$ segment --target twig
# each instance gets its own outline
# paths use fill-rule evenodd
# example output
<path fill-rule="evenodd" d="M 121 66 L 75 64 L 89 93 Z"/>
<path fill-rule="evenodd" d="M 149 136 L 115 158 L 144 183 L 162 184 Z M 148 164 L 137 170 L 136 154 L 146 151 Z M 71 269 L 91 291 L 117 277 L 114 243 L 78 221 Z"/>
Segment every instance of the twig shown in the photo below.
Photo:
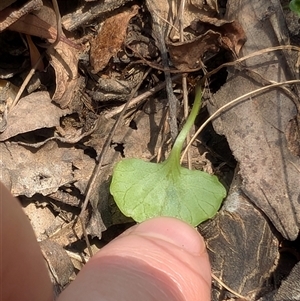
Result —
<path fill-rule="evenodd" d="M 95 167 L 89 182 L 87 189 L 85 198 L 79 216 L 79 218 L 81 222 L 83 228 L 85 228 L 84 223 L 83 216 L 88 204 L 92 192 L 101 169 L 104 158 L 110 146 L 111 142 L 116 130 L 120 123 L 130 103 L 130 99 L 125 105 L 122 110 L 120 114 L 114 124 L 112 128 L 108 137 L 105 142 L 101 152 L 99 155 L 96 166 Z M 140 82 L 131 93 L 131 97 L 135 94 L 146 77 L 152 69 L 150 67 L 145 73 L 143 78 Z M 89 242 L 87 235 L 84 235 L 88 246 Z M 93 256 L 92 252 L 90 248 L 88 248 L 89 250 L 90 256 Z"/>
<path fill-rule="evenodd" d="M 168 57 L 168 53 L 165 42 L 166 24 L 161 22 L 161 18 L 155 13 L 152 13 L 152 21 L 153 34 L 156 38 L 157 45 L 159 49 L 161 54 L 162 64 L 165 70 L 164 70 L 166 85 L 166 89 L 169 105 L 169 110 L 170 114 L 169 121 L 171 136 L 173 143 L 178 135 L 177 116 L 177 99 L 174 94 L 173 89 L 171 75 L 170 71 L 168 71 L 169 65 Z M 156 6 L 151 0 L 147 0 L 146 3 L 150 12 L 157 10 Z"/>
<path fill-rule="evenodd" d="M 185 119 L 186 119 L 189 113 L 188 98 L 187 79 L 187 74 L 182 74 L 182 83 L 183 99 L 184 111 L 184 115 Z M 185 4 L 186 0 L 181 0 L 178 15 L 179 28 L 180 36 L 180 41 L 182 42 L 184 41 L 183 28 L 183 16 Z M 192 169 L 191 156 L 190 149 L 188 149 L 187 153 L 187 157 L 188 169 Z M 186 140 L 187 144 L 190 140 L 190 133 L 188 133 Z"/>
<path fill-rule="evenodd" d="M 120 113 L 124 108 L 127 104 L 127 108 L 125 109 L 128 109 L 136 105 L 137 105 L 150 96 L 151 96 L 161 90 L 166 86 L 166 82 L 165 81 L 150 89 L 136 97 L 128 101 L 126 104 L 122 105 L 111 111 L 110 111 L 104 115 L 107 119 L 111 118 Z M 180 75 L 176 75 L 172 77 L 172 81 L 174 81 L 180 78 L 182 76 Z"/>
<path fill-rule="evenodd" d="M 240 58 L 234 61 L 224 63 L 206 74 L 203 78 L 203 81 L 210 77 L 212 75 L 219 71 L 221 69 L 225 67 L 234 66 L 238 63 L 242 62 L 253 57 L 261 55 L 269 52 L 281 50 L 291 50 L 295 51 L 300 52 L 300 47 L 292 45 L 281 45 L 279 46 L 269 47 L 252 53 L 246 56 Z M 141 59 L 141 61 L 137 61 L 134 63 L 143 63 L 154 69 L 162 71 L 168 71 L 173 74 L 184 73 L 189 73 L 198 71 L 202 69 L 203 68 L 202 64 L 200 67 L 192 69 L 191 68 L 181 69 L 180 70 L 173 68 L 165 68 L 162 66 L 156 63 L 151 62 L 147 60 L 139 53 L 135 51 L 131 48 L 129 47 L 134 53 L 136 55 Z M 300 57 L 299 60 L 300 62 Z M 297 62 L 296 65 L 297 67 Z"/>
<path fill-rule="evenodd" d="M 233 106 L 234 105 L 247 98 L 253 95 L 264 91 L 272 88 L 279 87 L 284 85 L 295 84 L 300 83 L 300 80 L 289 80 L 291 81 L 286 81 L 278 83 L 271 84 L 267 86 L 263 87 L 260 88 L 245 94 L 229 102 L 220 108 L 209 117 L 199 128 L 191 139 L 189 143 L 187 145 L 181 157 L 181 162 L 185 155 L 187 151 L 187 150 L 199 134 L 205 127 L 207 124 L 213 120 L 228 108 Z"/>

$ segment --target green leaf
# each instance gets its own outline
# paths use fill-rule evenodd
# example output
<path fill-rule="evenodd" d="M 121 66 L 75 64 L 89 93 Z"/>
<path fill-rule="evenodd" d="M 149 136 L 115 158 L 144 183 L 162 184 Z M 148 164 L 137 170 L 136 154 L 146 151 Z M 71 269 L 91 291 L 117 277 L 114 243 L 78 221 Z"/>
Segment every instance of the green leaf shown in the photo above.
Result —
<path fill-rule="evenodd" d="M 111 184 L 110 191 L 114 198 L 117 205 L 124 215 L 132 217 L 135 221 L 140 222 L 152 217 L 159 216 L 171 216 L 179 218 L 195 226 L 204 221 L 214 216 L 217 212 L 226 193 L 224 186 L 219 182 L 216 176 L 210 175 L 204 172 L 195 170 L 189 170 L 180 166 L 180 154 L 187 134 L 194 122 L 201 104 L 201 89 L 197 88 L 195 101 L 193 107 L 184 127 L 179 134 L 175 142 L 168 159 L 161 163 L 153 163 L 147 162 L 137 159 L 126 159 L 121 161 L 115 166 Z"/>
<path fill-rule="evenodd" d="M 299 14 L 300 14 L 300 1 L 298 0 L 292 0 L 291 2 L 290 0 L 289 7 L 290 9 L 295 12 Z"/>
<path fill-rule="evenodd" d="M 118 206 L 124 215 L 132 217 L 135 221 L 140 222 L 152 217 L 159 216 L 171 216 L 179 218 L 195 226 L 215 215 L 219 208 L 223 199 L 226 195 L 226 191 L 222 184 L 218 181 L 217 177 L 198 170 L 189 170 L 180 166 L 176 172 L 173 171 L 172 162 L 168 160 L 162 163 L 151 163 L 136 159 L 126 159 L 119 162 L 115 168 L 110 190 Z"/>

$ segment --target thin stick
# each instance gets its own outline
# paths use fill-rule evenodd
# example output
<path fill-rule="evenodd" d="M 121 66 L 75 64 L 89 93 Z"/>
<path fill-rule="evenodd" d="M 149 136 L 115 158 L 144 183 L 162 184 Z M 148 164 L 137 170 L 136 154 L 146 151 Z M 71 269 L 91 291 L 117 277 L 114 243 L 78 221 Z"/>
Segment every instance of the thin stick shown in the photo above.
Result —
<path fill-rule="evenodd" d="M 152 13 L 152 25 L 153 37 L 155 38 L 158 49 L 159 49 L 163 67 L 164 67 L 164 72 L 166 84 L 166 88 L 167 96 L 169 104 L 169 121 L 171 137 L 173 142 L 174 142 L 178 134 L 177 117 L 177 99 L 174 93 L 173 88 L 173 84 L 170 71 L 168 71 L 169 67 L 169 61 L 168 52 L 165 40 L 168 29 L 165 23 L 161 22 L 160 16 L 159 18 L 156 13 Z M 157 10 L 157 6 L 154 2 L 150 0 L 146 0 L 146 4 L 150 12 Z"/>
<path fill-rule="evenodd" d="M 87 207 L 92 192 L 101 169 L 105 154 L 106 154 L 110 146 L 111 142 L 116 130 L 120 123 L 126 111 L 129 104 L 130 104 L 130 99 L 125 105 L 122 110 L 119 116 L 114 124 L 113 128 L 112 128 L 108 137 L 106 140 L 101 152 L 99 155 L 96 166 L 95 167 L 92 175 L 90 179 L 89 184 L 87 188 L 86 195 L 79 216 L 83 229 L 85 228 L 84 224 L 83 215 Z M 140 82 L 131 93 L 131 97 L 134 95 L 139 88 L 142 83 L 147 75 L 149 74 L 152 69 L 150 67 L 145 73 L 143 78 Z M 86 234 L 85 238 L 87 241 L 87 245 L 90 243 Z M 93 256 L 92 252 L 90 248 L 88 248 L 91 257 L 92 256 Z"/>
<path fill-rule="evenodd" d="M 246 298 L 230 288 L 221 280 L 216 276 L 212 273 L 211 274 L 212 278 L 216 281 L 223 287 L 228 291 L 238 297 L 244 300 L 247 300 L 247 298 Z"/>
<path fill-rule="evenodd" d="M 187 79 L 187 74 L 182 74 L 182 83 L 183 99 L 184 111 L 184 115 L 185 119 L 187 118 L 189 113 L 188 98 Z M 186 0 L 181 0 L 178 14 L 178 18 L 180 35 L 180 41 L 182 42 L 184 41 L 183 28 L 183 17 L 185 5 Z M 192 169 L 191 156 L 190 148 L 189 150 L 188 148 L 187 157 L 188 169 Z M 187 144 L 190 140 L 190 131 L 187 135 L 186 140 Z"/>
<path fill-rule="evenodd" d="M 264 54 L 269 52 L 281 50 L 291 50 L 295 51 L 300 52 L 300 47 L 299 47 L 292 45 L 281 45 L 279 46 L 269 47 L 252 53 L 248 55 L 231 62 L 224 63 L 213 70 L 207 73 L 202 79 L 205 80 L 209 77 L 217 72 L 222 68 L 230 66 L 233 66 L 250 58 Z M 191 68 L 181 69 L 180 70 L 173 68 L 166 68 L 161 65 L 151 62 L 147 60 L 140 54 L 129 47 L 141 60 L 142 61 L 137 61 L 134 63 L 139 63 L 141 62 L 145 64 L 154 69 L 162 71 L 168 71 L 173 74 L 195 72 L 200 70 L 203 68 L 202 65 L 200 67 L 192 69 Z M 297 62 L 296 65 L 297 67 Z"/>
<path fill-rule="evenodd" d="M 202 80 L 209 78 L 209 77 L 217 72 L 221 69 L 225 67 L 233 66 L 246 60 L 269 52 L 281 50 L 292 50 L 300 52 L 300 47 L 299 47 L 292 45 L 282 45 L 278 46 L 270 47 L 263 49 L 259 50 L 235 60 L 236 61 L 224 63 L 206 74 L 205 75 Z"/>
<path fill-rule="evenodd" d="M 113 110 L 105 114 L 105 118 L 107 118 L 108 119 L 113 117 L 123 111 L 124 108 L 127 104 L 127 108 L 125 109 L 128 109 L 136 105 L 137 105 L 143 101 L 147 98 L 158 92 L 163 89 L 166 85 L 166 83 L 165 81 L 150 89 L 136 97 L 130 100 L 125 104 L 120 106 Z M 182 76 L 180 75 L 176 75 L 172 77 L 172 81 L 174 81 L 180 78 Z"/>
<path fill-rule="evenodd" d="M 288 81 L 271 84 L 267 86 L 263 87 L 260 88 L 245 94 L 231 101 L 220 108 L 209 117 L 199 128 L 191 139 L 189 143 L 187 145 L 181 157 L 181 162 L 187 151 L 187 150 L 199 134 L 205 127 L 207 124 L 218 116 L 228 108 L 247 98 L 256 94 L 272 88 L 281 86 L 285 85 L 294 84 L 300 83 L 300 80 L 292 80 Z"/>

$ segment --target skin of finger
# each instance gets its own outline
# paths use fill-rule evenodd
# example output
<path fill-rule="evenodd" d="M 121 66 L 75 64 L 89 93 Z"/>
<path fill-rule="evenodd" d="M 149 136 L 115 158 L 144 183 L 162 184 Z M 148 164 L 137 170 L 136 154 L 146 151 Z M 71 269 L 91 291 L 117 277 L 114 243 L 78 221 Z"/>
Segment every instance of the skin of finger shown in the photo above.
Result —
<path fill-rule="evenodd" d="M 198 247 L 199 253 L 195 252 L 197 248 L 191 253 L 183 247 L 175 245 L 170 241 L 157 237 L 156 230 L 150 232 L 150 236 L 147 236 L 147 228 L 140 232 L 138 226 L 110 243 L 94 256 L 81 271 L 74 282 L 60 296 L 59 301 L 78 300 L 86 299 L 93 300 L 115 300 L 130 300 L 142 298 L 142 300 L 146 301 L 150 300 L 187 301 L 201 300 L 206 301 L 210 300 L 210 285 L 211 281 L 210 266 L 207 253 L 205 249 L 203 240 L 197 233 L 194 237 L 198 237 Z M 165 223 L 170 224 L 169 219 Z"/>
<path fill-rule="evenodd" d="M 0 185 L 0 238 L 1 244 L 0 253 L 1 269 L 0 276 L 1 300 L 10 301 L 22 300 L 23 301 L 48 301 L 53 300 L 53 295 L 52 286 L 45 263 L 32 228 L 28 219 L 24 213 L 17 199 L 14 198 L 1 182 Z"/>

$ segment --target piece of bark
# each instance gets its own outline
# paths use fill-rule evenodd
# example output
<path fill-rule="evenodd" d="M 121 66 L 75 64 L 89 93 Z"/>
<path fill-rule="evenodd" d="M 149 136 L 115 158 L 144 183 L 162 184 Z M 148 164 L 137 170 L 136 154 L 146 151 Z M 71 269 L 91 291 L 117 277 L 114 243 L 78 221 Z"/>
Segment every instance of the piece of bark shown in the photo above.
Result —
<path fill-rule="evenodd" d="M 243 179 L 242 189 L 252 202 L 264 212 L 282 235 L 289 240 L 295 240 L 299 232 L 300 222 L 300 209 L 299 205 L 300 191 L 299 178 L 300 158 L 291 153 L 287 144 L 285 133 L 289 120 L 293 119 L 297 113 L 297 104 L 281 89 L 277 88 L 252 97 L 227 110 L 213 123 L 215 130 L 220 134 L 225 135 L 235 158 L 240 164 L 240 173 Z M 228 2 L 227 18 L 231 20 L 237 18 L 246 33 L 247 41 L 241 51 L 246 55 L 265 48 L 282 44 L 287 41 L 285 25 L 279 0 L 258 1 L 235 0 Z M 244 66 L 248 69 L 239 71 L 228 69 L 228 76 L 226 84 L 216 93 L 208 107 L 211 114 L 229 101 L 265 85 L 265 81 L 273 81 L 280 82 L 294 78 L 292 70 L 293 63 L 287 61 L 288 57 L 279 51 L 256 56 L 244 62 Z M 265 18 L 264 17 L 270 6 L 276 12 Z M 262 80 L 252 77 L 254 73 L 259 74 Z"/>
<path fill-rule="evenodd" d="M 282 283 L 275 296 L 274 301 L 299 301 L 300 299 L 300 262 L 298 262 L 292 270 L 287 278 Z"/>
<path fill-rule="evenodd" d="M 278 243 L 273 234 L 271 228 L 263 214 L 251 204 L 248 198 L 244 195 L 240 189 L 241 181 L 240 176 L 236 174 L 230 190 L 221 210 L 215 218 L 204 223 L 198 227 L 200 232 L 206 240 L 207 247 L 212 267 L 212 272 L 229 287 L 240 294 L 244 296 L 251 294 L 257 294 L 264 288 L 266 280 L 270 277 L 278 259 Z M 227 299 L 229 293 L 214 280 L 212 290 L 212 300 L 214 301 Z"/>
<path fill-rule="evenodd" d="M 71 31 L 75 30 L 79 27 L 91 22 L 92 21 L 97 18 L 103 17 L 106 14 L 123 6 L 127 3 L 133 0 L 125 0 L 109 1 L 105 0 L 100 2 L 96 1 L 92 3 L 87 3 L 80 7 L 74 12 L 66 15 L 62 17 L 62 25 L 66 30 Z"/>

